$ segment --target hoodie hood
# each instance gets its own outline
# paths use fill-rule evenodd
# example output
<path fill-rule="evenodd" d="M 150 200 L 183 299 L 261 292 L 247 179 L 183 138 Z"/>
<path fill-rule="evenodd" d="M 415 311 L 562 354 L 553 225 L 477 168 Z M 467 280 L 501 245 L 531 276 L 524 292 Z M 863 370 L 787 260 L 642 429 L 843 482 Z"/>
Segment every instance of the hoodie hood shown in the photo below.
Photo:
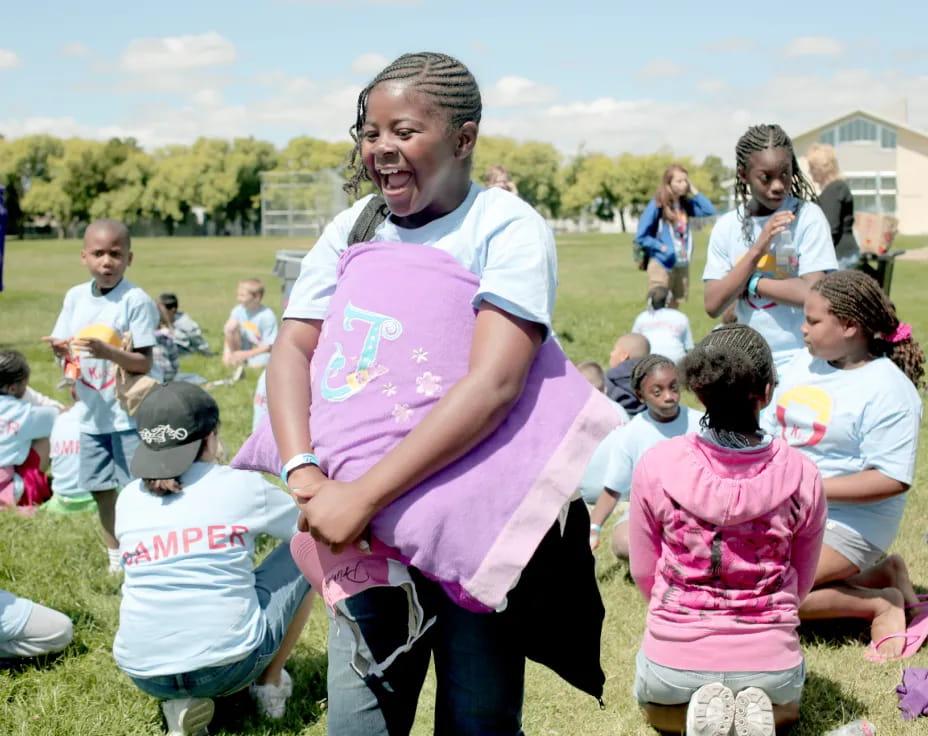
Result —
<path fill-rule="evenodd" d="M 737 450 L 721 447 L 697 434 L 689 434 L 668 441 L 683 444 L 680 450 L 693 461 L 686 464 L 688 472 L 682 474 L 679 467 L 664 463 L 659 477 L 664 491 L 677 504 L 696 517 L 720 526 L 729 526 L 758 518 L 778 507 L 799 488 L 807 471 L 806 463 L 786 462 L 785 452 L 788 448 L 781 439 L 775 438 L 767 445 L 745 450 Z"/>

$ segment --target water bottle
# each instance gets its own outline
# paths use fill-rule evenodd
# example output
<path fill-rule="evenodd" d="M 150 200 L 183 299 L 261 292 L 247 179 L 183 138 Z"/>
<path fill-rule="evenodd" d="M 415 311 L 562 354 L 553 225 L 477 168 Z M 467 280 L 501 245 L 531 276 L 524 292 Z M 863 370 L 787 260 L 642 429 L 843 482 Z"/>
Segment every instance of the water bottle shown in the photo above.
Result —
<path fill-rule="evenodd" d="M 798 259 L 793 241 L 792 232 L 788 229 L 781 232 L 775 237 L 774 248 L 777 270 L 790 271 L 798 271 Z"/>
<path fill-rule="evenodd" d="M 835 730 L 828 731 L 824 736 L 874 736 L 876 733 L 876 726 L 867 720 L 858 719 L 847 724 Z"/>

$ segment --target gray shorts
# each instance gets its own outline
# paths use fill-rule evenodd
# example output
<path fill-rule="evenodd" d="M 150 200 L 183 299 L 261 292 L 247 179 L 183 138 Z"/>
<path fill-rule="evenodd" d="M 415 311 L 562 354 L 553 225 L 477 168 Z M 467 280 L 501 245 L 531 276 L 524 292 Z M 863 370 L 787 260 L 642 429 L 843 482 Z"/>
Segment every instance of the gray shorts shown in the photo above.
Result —
<path fill-rule="evenodd" d="M 132 458 L 140 441 L 138 433 L 134 429 L 102 434 L 94 434 L 80 433 L 79 473 L 79 487 L 88 491 L 104 491 L 121 489 L 133 479 L 129 469 Z"/>
<path fill-rule="evenodd" d="M 886 552 L 869 542 L 855 530 L 837 521 L 827 520 L 822 544 L 831 548 L 846 558 L 861 571 L 875 564 Z"/>
<path fill-rule="evenodd" d="M 694 692 L 702 686 L 710 683 L 719 682 L 731 689 L 735 694 L 748 687 L 756 687 L 764 691 L 775 706 L 799 702 L 806 674 L 804 661 L 795 667 L 787 670 L 767 672 L 694 671 L 680 670 L 662 666 L 650 661 L 639 648 L 636 658 L 636 672 L 633 690 L 639 704 L 679 705 L 688 703 Z"/>

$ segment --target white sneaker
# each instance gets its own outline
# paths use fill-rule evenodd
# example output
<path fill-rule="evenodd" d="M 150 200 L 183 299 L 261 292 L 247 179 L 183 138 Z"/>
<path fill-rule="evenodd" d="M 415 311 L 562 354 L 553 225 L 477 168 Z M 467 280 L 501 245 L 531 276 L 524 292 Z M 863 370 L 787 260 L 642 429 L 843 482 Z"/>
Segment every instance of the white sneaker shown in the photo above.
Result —
<path fill-rule="evenodd" d="M 734 733 L 738 736 L 775 736 L 775 724 L 771 701 L 763 690 L 753 687 L 749 687 L 739 692 L 735 698 Z"/>
<path fill-rule="evenodd" d="M 292 680 L 286 669 L 282 669 L 279 684 L 275 685 L 271 684 L 259 685 L 253 682 L 249 688 L 250 695 L 256 702 L 260 713 L 271 719 L 279 719 L 284 716 L 287 700 L 293 691 Z"/>
<path fill-rule="evenodd" d="M 207 733 L 207 728 L 214 715 L 214 702 L 208 698 L 187 697 L 169 700 L 162 702 L 162 710 L 167 726 L 168 736 L 197 736 Z"/>
<path fill-rule="evenodd" d="M 735 699 L 731 690 L 723 684 L 717 682 L 706 684 L 695 691 L 691 697 L 687 710 L 686 725 L 686 736 L 728 736 L 731 732 L 735 709 L 734 703 Z"/>

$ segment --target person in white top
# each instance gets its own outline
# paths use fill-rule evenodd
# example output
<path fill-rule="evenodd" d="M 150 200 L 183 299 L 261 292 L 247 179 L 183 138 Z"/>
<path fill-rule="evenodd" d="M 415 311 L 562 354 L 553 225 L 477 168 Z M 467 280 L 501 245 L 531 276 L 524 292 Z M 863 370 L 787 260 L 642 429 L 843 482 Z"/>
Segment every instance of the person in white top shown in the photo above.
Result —
<path fill-rule="evenodd" d="M 814 286 L 806 301 L 803 333 L 808 350 L 800 353 L 785 368 L 765 420 L 766 428 L 815 461 L 821 472 L 828 504 L 828 520 L 814 588 L 800 608 L 802 619 L 860 618 L 872 621 L 870 658 L 880 659 L 911 656 L 928 635 L 928 616 L 912 585 L 903 559 L 897 554 L 885 556 L 897 533 L 914 476 L 922 409 L 918 388 L 922 388 L 925 356 L 907 324 L 900 322 L 895 310 L 875 280 L 862 272 L 849 270 L 831 273 Z M 906 621 L 906 608 L 918 615 L 920 623 Z"/>
<path fill-rule="evenodd" d="M 676 308 L 677 304 L 676 296 L 666 286 L 657 286 L 649 290 L 647 297 L 647 310 L 640 313 L 635 320 L 631 332 L 645 336 L 650 344 L 651 353 L 665 356 L 675 362 L 680 361 L 688 351 L 695 347 L 688 317 Z"/>
<path fill-rule="evenodd" d="M 816 203 L 814 189 L 800 171 L 789 136 L 777 125 L 758 125 L 750 128 L 739 140 L 735 148 L 737 171 L 735 190 L 737 208 L 720 217 L 711 234 L 703 279 L 705 283 L 704 303 L 707 313 L 714 318 L 720 316 L 734 302 L 738 322 L 754 327 L 769 343 L 777 368 L 782 367 L 803 345 L 800 329 L 803 321 L 802 307 L 810 287 L 829 271 L 838 269 L 828 221 Z"/>
<path fill-rule="evenodd" d="M 136 415 L 141 442 L 132 462 L 132 473 L 140 478 L 124 488 L 117 501 L 116 530 L 124 573 L 119 625 L 112 651 L 117 664 L 143 692 L 164 700 L 163 711 L 171 734 L 193 734 L 206 727 L 214 712 L 212 697 L 231 694 L 247 686 L 265 717 L 282 718 L 293 683 L 283 666 L 308 617 L 311 603 L 310 587 L 292 559 L 288 542 L 295 532 L 299 512 L 289 495 L 257 474 L 217 465 L 219 410 L 214 400 L 203 389 L 186 382 L 174 382 L 154 388 L 142 402 Z M 255 569 L 255 538 L 267 533 L 284 541 Z"/>

